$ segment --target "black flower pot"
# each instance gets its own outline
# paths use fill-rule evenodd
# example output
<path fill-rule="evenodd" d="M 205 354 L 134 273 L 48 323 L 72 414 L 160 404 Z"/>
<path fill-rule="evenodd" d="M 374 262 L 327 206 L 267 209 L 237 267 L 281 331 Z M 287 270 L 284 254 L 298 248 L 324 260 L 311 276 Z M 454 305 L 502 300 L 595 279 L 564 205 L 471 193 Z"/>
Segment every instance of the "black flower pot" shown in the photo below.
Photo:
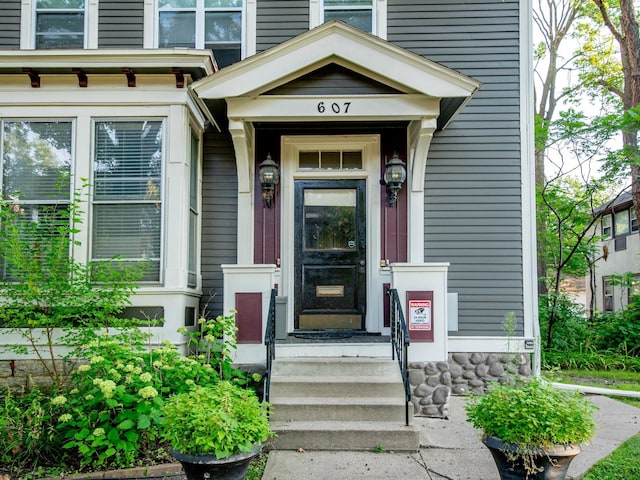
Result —
<path fill-rule="evenodd" d="M 483 442 L 491 452 L 499 472 L 501 480 L 564 480 L 571 462 L 581 451 L 581 447 L 572 445 L 566 446 L 560 445 L 551 450 L 530 447 L 527 451 L 533 454 L 532 459 L 535 466 L 535 471 L 529 473 L 525 467 L 523 459 L 518 456 L 518 452 L 522 452 L 522 448 L 517 445 L 506 444 L 496 437 L 488 437 Z"/>
<path fill-rule="evenodd" d="M 172 450 L 171 453 L 182 465 L 185 473 L 188 480 L 243 480 L 246 476 L 249 465 L 252 459 L 258 455 L 260 451 L 260 447 L 256 446 L 251 452 L 243 453 L 238 453 L 226 458 L 222 459 L 209 455 L 193 455 L 185 454 Z"/>

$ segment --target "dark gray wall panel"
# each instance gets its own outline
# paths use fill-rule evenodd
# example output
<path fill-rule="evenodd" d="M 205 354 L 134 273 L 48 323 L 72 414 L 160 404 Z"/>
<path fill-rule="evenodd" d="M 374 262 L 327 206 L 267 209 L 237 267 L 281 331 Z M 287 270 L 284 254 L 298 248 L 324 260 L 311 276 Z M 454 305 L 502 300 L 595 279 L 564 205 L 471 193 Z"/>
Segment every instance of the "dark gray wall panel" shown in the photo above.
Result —
<path fill-rule="evenodd" d="M 20 33 L 21 11 L 21 0 L 2 0 L 0 3 L 0 49 L 20 49 Z"/>
<path fill-rule="evenodd" d="M 389 0 L 388 15 L 388 39 L 398 45 L 474 78 L 483 84 L 474 98 L 445 130 L 435 134 L 428 157 L 425 182 L 425 260 L 450 262 L 449 289 L 459 295 L 459 335 L 501 335 L 500 324 L 506 312 L 514 311 L 520 321 L 523 313 L 521 174 L 519 71 L 519 5 L 517 0 Z"/>
<path fill-rule="evenodd" d="M 101 0 L 99 4 L 99 25 L 98 42 L 99 48 L 142 48 L 143 44 L 144 28 L 144 0 Z"/>
<path fill-rule="evenodd" d="M 237 174 L 233 147 L 228 133 L 219 133 L 210 127 L 204 138 L 202 192 L 202 221 L 201 252 L 203 295 L 202 302 L 208 302 L 210 295 L 215 295 L 207 307 L 213 316 L 223 312 L 223 283 L 222 264 L 237 264 Z"/>
<path fill-rule="evenodd" d="M 309 28 L 309 0 L 259 0 L 257 3 L 257 14 L 256 51 L 260 52 L 268 49 L 308 30 Z"/>

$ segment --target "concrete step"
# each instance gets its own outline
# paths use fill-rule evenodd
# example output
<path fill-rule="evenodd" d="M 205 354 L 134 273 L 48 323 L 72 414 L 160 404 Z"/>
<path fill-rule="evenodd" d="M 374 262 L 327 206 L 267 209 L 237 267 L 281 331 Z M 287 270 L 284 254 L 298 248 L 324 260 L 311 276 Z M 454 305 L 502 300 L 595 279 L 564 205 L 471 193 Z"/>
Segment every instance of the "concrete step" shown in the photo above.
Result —
<path fill-rule="evenodd" d="M 272 407 L 271 420 L 276 421 L 368 421 L 375 422 L 381 419 L 385 421 L 403 423 L 405 422 L 405 403 L 404 398 L 370 397 L 273 397 L 269 399 Z"/>
<path fill-rule="evenodd" d="M 272 370 L 272 377 L 281 376 L 332 376 L 387 377 L 400 379 L 400 374 L 398 364 L 390 359 L 354 357 L 339 358 L 325 357 L 309 357 L 307 358 L 276 358 L 273 363 Z"/>
<path fill-rule="evenodd" d="M 417 451 L 419 447 L 419 431 L 412 426 L 404 426 L 403 423 L 381 421 L 371 422 L 359 422 L 353 421 L 347 422 L 337 421 L 314 422 L 296 421 L 294 422 L 272 422 L 272 429 L 278 434 L 271 442 L 272 448 L 285 450 L 303 448 L 309 450 L 334 450 L 373 451 L 380 449 L 387 451 Z"/>
<path fill-rule="evenodd" d="M 393 397 L 404 398 L 404 389 L 396 376 L 369 377 L 357 376 L 338 376 L 334 375 L 324 376 L 317 376 L 283 375 L 272 377 L 270 392 L 272 398 L 298 396 L 302 394 L 306 396 L 325 397 Z"/>

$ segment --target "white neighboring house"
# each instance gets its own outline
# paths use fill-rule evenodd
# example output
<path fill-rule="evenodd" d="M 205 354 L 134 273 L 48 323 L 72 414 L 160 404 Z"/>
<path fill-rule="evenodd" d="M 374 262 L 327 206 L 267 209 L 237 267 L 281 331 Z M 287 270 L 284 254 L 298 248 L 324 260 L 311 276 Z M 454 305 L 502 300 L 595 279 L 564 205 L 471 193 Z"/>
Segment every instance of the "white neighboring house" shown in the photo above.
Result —
<path fill-rule="evenodd" d="M 591 289 L 589 285 L 590 279 L 587 277 L 587 300 L 595 298 L 594 309 L 599 312 L 612 312 L 624 309 L 629 302 L 630 296 L 633 292 L 633 288 L 617 285 L 614 276 L 630 273 L 640 281 L 640 239 L 638 233 L 638 223 L 633 206 L 631 193 L 624 193 L 612 201 L 598 208 L 595 213 L 602 217 L 596 225 L 597 230 L 596 234 L 602 237 L 599 243 L 599 257 L 596 263 L 591 276 Z"/>

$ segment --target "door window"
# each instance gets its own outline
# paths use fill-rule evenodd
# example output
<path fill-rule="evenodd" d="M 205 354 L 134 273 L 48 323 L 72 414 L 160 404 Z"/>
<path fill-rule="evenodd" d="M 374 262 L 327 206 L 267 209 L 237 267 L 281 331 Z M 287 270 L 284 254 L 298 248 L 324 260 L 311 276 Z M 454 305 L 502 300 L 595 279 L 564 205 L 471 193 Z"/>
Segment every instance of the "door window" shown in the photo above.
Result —
<path fill-rule="evenodd" d="M 304 191 L 304 250 L 348 250 L 356 248 L 356 189 L 310 189 Z"/>

